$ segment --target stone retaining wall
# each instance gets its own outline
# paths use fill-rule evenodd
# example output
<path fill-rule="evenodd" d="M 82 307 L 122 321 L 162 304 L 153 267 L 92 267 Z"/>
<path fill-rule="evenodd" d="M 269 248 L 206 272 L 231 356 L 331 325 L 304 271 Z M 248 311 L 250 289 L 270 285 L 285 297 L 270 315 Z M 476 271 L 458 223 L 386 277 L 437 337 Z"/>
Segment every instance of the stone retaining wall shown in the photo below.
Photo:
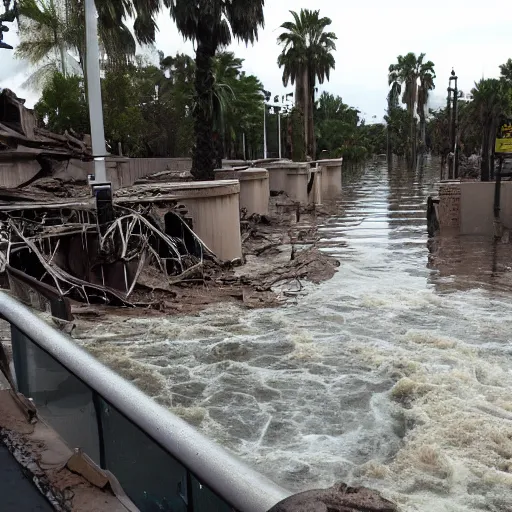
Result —
<path fill-rule="evenodd" d="M 439 197 L 438 218 L 440 229 L 460 229 L 460 208 L 461 190 L 459 182 L 449 182 L 440 184 Z"/>

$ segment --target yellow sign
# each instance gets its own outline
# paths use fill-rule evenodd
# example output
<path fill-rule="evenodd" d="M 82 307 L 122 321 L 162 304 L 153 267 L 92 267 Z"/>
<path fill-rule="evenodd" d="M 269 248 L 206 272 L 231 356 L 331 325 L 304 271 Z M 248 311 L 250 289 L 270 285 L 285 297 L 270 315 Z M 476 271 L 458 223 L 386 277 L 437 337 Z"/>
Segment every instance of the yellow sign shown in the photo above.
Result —
<path fill-rule="evenodd" d="M 499 127 L 496 139 L 495 146 L 495 153 L 512 153 L 512 121 L 508 121 Z"/>

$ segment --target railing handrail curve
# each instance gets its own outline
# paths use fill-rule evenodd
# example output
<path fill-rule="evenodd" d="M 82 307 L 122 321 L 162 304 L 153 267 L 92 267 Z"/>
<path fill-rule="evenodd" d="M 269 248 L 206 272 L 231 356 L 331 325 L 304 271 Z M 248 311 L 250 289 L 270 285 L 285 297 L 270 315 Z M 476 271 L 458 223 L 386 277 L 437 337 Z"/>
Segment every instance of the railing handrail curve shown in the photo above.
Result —
<path fill-rule="evenodd" d="M 181 419 L 157 403 L 137 388 L 95 358 L 66 335 L 58 331 L 34 314 L 31 310 L 3 291 L 0 291 L 0 315 L 15 326 L 33 342 L 46 352 L 118 410 L 188 469 L 205 485 L 241 512 L 266 512 L 280 501 L 292 494 L 251 468 Z"/>

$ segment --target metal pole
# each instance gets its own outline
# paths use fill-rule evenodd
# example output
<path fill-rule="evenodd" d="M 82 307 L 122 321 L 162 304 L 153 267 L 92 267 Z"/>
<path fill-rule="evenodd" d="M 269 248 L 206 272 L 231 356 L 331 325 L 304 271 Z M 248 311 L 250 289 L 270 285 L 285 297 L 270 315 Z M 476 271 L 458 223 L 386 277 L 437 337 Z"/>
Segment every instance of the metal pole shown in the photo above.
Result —
<path fill-rule="evenodd" d="M 281 152 L 282 154 L 281 145 L 281 122 L 280 109 L 278 112 L 278 139 L 279 155 L 279 159 L 281 159 Z"/>
<path fill-rule="evenodd" d="M 246 148 L 245 131 L 243 134 L 243 159 L 246 160 Z"/>
<path fill-rule="evenodd" d="M 102 105 L 100 75 L 98 33 L 96 8 L 93 0 L 85 0 L 86 28 L 86 61 L 87 85 L 92 145 L 92 149 L 95 165 L 95 183 L 107 183 L 105 160 L 106 151 Z"/>
<path fill-rule="evenodd" d="M 266 105 L 264 102 L 264 159 L 267 159 L 267 144 L 266 125 Z"/>
<path fill-rule="evenodd" d="M 458 107 L 458 94 L 457 81 L 458 77 L 453 73 L 454 84 L 453 97 L 453 120 L 452 118 L 453 126 L 453 140 L 454 144 L 453 146 L 454 158 L 453 173 L 454 179 L 458 178 L 458 145 L 457 141 Z"/>

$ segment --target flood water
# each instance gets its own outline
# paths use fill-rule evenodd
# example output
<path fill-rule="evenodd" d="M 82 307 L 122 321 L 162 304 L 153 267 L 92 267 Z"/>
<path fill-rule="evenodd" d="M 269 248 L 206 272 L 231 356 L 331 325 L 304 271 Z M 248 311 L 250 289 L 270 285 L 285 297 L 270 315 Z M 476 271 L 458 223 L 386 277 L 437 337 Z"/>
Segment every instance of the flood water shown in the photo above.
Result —
<path fill-rule="evenodd" d="M 339 270 L 331 281 L 305 288 L 307 293 L 283 308 L 248 312 L 232 305 L 212 307 L 199 316 L 163 319 L 113 319 L 108 336 L 104 325 L 92 327 L 81 338 L 97 356 L 132 378 L 139 386 L 272 479 L 294 491 L 328 486 L 339 481 L 376 488 L 399 503 L 403 511 L 512 511 L 512 270 L 512 245 L 494 245 L 488 240 L 446 236 L 429 242 L 426 227 L 426 198 L 436 191 L 439 172 L 437 162 L 428 162 L 414 173 L 398 166 L 389 170 L 385 162 L 371 164 L 345 184 L 339 215 L 326 220 L 321 229 L 323 249 L 341 259 Z"/>

